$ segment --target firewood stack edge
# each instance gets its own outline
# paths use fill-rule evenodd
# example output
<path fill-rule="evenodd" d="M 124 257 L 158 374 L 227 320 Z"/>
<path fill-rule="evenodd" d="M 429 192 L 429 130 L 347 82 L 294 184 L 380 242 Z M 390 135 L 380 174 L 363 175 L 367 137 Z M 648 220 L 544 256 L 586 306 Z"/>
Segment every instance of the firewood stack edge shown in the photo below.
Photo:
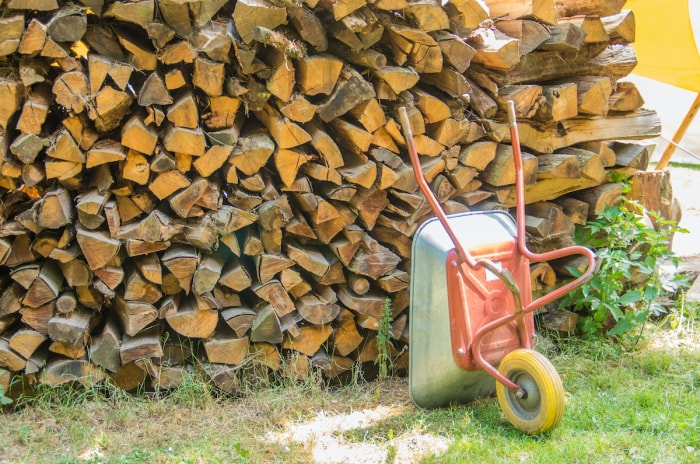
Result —
<path fill-rule="evenodd" d="M 406 366 L 408 340 L 409 270 L 412 234 L 432 213 L 416 186 L 398 122 L 398 107 L 407 106 L 426 178 L 448 212 L 512 208 L 514 204 L 514 170 L 504 109 L 508 99 L 515 102 L 525 160 L 528 204 L 527 228 L 532 248 L 543 251 L 571 243 L 574 225 L 621 196 L 621 185 L 607 177 L 612 170 L 627 175 L 647 168 L 651 147 L 634 141 L 660 134 L 660 120 L 648 110 L 634 85 L 623 80 L 635 67 L 633 12 L 622 10 L 625 0 L 449 0 L 348 0 L 344 1 L 202 0 L 5 0 L 0 2 L 0 212 L 0 383 L 6 390 L 16 377 L 28 384 L 96 383 L 107 378 L 129 392 L 145 384 L 161 388 L 176 387 L 190 370 L 202 368 L 218 388 L 234 394 L 244 368 L 279 371 L 299 379 L 318 367 L 329 379 L 377 358 L 376 335 L 386 303 L 391 304 L 395 363 Z M 556 285 L 577 262 L 533 264 L 534 289 Z"/>

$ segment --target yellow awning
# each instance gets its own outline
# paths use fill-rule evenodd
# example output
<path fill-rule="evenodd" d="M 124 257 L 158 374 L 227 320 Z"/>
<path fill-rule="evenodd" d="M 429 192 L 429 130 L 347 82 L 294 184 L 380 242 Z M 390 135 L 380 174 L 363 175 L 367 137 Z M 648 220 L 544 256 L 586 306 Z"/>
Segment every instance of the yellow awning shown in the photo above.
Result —
<path fill-rule="evenodd" d="M 633 73 L 695 92 L 700 92 L 700 59 L 694 33 L 689 4 L 699 0 L 628 0 L 624 9 L 633 9 L 636 25 L 636 39 L 633 45 L 637 54 L 638 64 Z"/>

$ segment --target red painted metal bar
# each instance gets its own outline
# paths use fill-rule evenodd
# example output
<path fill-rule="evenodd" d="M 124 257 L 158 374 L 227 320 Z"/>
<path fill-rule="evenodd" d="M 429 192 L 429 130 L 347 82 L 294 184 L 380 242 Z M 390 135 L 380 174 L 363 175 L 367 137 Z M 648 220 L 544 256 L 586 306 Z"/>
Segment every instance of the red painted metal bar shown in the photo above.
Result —
<path fill-rule="evenodd" d="M 460 260 L 466 263 L 473 268 L 476 266 L 476 262 L 472 256 L 463 247 L 457 238 L 455 233 L 449 224 L 445 213 L 436 197 L 429 186 L 422 171 L 408 115 L 405 107 L 399 107 L 399 113 L 409 154 L 417 182 L 420 189 L 429 203 L 433 211 L 436 215 L 450 237 L 454 245 Z"/>
<path fill-rule="evenodd" d="M 527 246 L 525 228 L 525 201 L 522 156 L 513 101 L 508 101 L 508 113 L 513 153 L 516 169 L 516 210 L 517 240 L 519 251 L 529 260 L 539 262 L 574 255 L 582 255 L 588 259 L 588 266 L 586 270 L 580 277 L 520 308 L 516 307 L 514 314 L 497 320 L 483 326 L 475 333 L 472 346 L 472 352 L 476 363 L 511 390 L 516 392 L 524 393 L 523 389 L 510 381 L 503 382 L 504 377 L 497 370 L 486 361 L 481 353 L 481 339 L 488 333 L 516 320 L 522 321 L 523 316 L 548 303 L 557 299 L 578 287 L 591 278 L 595 268 L 595 256 L 591 249 L 580 246 L 574 246 L 543 253 L 533 253 Z M 515 302 L 520 301 L 514 292 Z"/>
<path fill-rule="evenodd" d="M 508 113 L 513 154 L 516 167 L 516 220 L 518 231 L 517 237 L 519 251 L 528 259 L 536 262 L 547 261 L 573 255 L 582 255 L 587 258 L 588 264 L 586 271 L 576 279 L 530 303 L 522 310 L 529 312 L 561 297 L 578 287 L 591 278 L 595 268 L 595 255 L 591 249 L 581 246 L 573 246 L 542 253 L 534 253 L 527 247 L 525 228 L 525 200 L 522 156 L 513 101 L 508 101 Z"/>

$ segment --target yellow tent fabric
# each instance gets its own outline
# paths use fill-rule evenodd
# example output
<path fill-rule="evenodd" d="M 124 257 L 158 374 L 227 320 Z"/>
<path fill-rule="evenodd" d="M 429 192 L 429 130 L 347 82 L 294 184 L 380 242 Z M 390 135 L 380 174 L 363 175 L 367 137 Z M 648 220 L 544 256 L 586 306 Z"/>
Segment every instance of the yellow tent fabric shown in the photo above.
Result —
<path fill-rule="evenodd" d="M 696 2 L 700 0 L 628 0 L 624 9 L 633 9 L 636 25 L 636 39 L 633 45 L 637 54 L 638 64 L 634 70 L 636 74 L 692 91 L 700 93 L 700 57 L 695 39 L 689 6 L 689 2 Z"/>

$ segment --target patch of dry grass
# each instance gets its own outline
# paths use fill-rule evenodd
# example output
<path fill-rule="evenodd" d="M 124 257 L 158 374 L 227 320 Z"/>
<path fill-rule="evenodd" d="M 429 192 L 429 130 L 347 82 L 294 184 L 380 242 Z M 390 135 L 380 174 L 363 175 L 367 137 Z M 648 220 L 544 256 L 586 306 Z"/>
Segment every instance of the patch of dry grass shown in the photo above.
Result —
<path fill-rule="evenodd" d="M 32 400 L 15 412 L 5 414 L 0 432 L 1 462 L 159 462 L 163 463 L 178 462 L 314 462 L 314 455 L 324 454 L 318 446 L 335 447 L 339 433 L 351 428 L 367 426 L 410 408 L 406 379 L 392 379 L 379 383 L 361 383 L 339 388 L 329 388 L 314 382 L 270 386 L 236 399 L 218 397 L 202 379 L 194 378 L 175 393 L 157 399 L 139 398 L 117 393 L 118 398 L 108 401 L 103 392 L 87 391 L 40 392 L 37 399 Z"/>
<path fill-rule="evenodd" d="M 651 328 L 635 352 L 628 353 L 607 342 L 587 342 L 576 339 L 553 342 L 549 356 L 561 374 L 566 388 L 566 412 L 561 426 L 545 436 L 531 438 L 513 429 L 503 417 L 494 398 L 467 405 L 428 411 L 418 409 L 410 402 L 407 378 L 393 378 L 373 383 L 357 381 L 342 387 L 328 387 L 315 379 L 296 384 L 283 379 L 235 399 L 220 397 L 204 379 L 194 376 L 179 389 L 166 395 L 133 397 L 110 389 L 90 390 L 39 391 L 39 396 L 14 412 L 4 413 L 0 430 L 0 463 L 217 463 L 324 463 L 503 462 L 523 459 L 528 462 L 696 462 L 700 457 L 700 443 L 697 433 L 700 405 L 700 335 L 695 318 L 684 318 L 673 323 L 673 328 Z"/>

